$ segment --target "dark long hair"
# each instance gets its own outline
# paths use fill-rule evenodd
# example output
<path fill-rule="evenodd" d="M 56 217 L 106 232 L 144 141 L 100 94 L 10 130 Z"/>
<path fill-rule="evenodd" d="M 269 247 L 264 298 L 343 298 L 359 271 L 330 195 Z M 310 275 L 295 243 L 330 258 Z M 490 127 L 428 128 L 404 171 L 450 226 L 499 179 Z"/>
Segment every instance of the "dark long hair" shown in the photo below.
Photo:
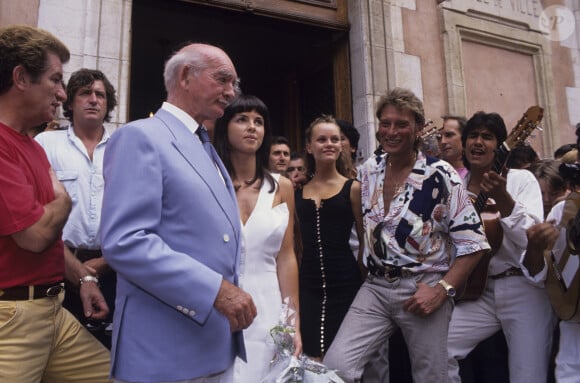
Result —
<path fill-rule="evenodd" d="M 269 153 L 271 138 L 271 129 L 268 108 L 257 96 L 241 94 L 224 110 L 224 115 L 215 122 L 214 135 L 214 145 L 217 152 L 222 160 L 232 179 L 235 178 L 235 173 L 230 156 L 231 147 L 228 137 L 228 126 L 233 117 L 239 113 L 254 111 L 261 115 L 264 120 L 264 135 L 262 143 L 258 149 L 255 156 L 256 166 L 256 172 L 253 179 L 244 181 L 248 184 L 253 184 L 258 178 L 262 183 L 264 178 L 270 183 L 271 187 L 269 191 L 270 193 L 274 191 L 276 182 L 267 168 L 269 157 Z"/>

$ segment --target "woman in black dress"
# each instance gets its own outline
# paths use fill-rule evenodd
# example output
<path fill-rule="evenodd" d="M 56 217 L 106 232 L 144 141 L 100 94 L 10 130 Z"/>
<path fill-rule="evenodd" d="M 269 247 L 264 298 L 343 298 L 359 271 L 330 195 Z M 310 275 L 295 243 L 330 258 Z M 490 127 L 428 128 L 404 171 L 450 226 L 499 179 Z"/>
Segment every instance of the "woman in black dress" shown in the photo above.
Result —
<path fill-rule="evenodd" d="M 362 282 L 362 275 L 366 275 L 362 262 L 363 246 L 359 247 L 359 252 L 355 257 L 349 245 L 349 235 L 355 222 L 359 239 L 362 244 L 362 225 L 360 185 L 358 181 L 347 178 L 341 152 L 340 129 L 333 117 L 323 116 L 314 121 L 306 131 L 307 166 L 312 178 L 302 189 L 296 191 L 296 209 L 298 216 L 303 244 L 303 253 L 299 270 L 300 318 L 304 353 L 313 358 L 321 360 L 337 332 L 344 317 Z"/>

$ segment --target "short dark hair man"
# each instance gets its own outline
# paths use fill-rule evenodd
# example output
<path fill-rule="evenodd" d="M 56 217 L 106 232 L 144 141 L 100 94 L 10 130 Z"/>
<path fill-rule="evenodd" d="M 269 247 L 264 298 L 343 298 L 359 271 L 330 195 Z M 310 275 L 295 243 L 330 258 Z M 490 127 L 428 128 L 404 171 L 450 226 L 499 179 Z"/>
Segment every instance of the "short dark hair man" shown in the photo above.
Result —
<path fill-rule="evenodd" d="M 446 115 L 442 117 L 443 121 L 443 126 L 439 134 L 439 140 L 440 150 L 439 157 L 452 165 L 463 179 L 467 173 L 467 170 L 463 162 L 463 147 L 461 139 L 462 132 L 465 127 L 467 121 L 466 118 L 461 116 Z"/>
<path fill-rule="evenodd" d="M 292 182 L 294 189 L 301 189 L 302 187 L 308 180 L 306 165 L 306 162 L 304 156 L 297 152 L 292 152 L 290 158 L 289 164 L 287 168 L 286 175 Z"/>
<path fill-rule="evenodd" d="M 62 229 L 71 210 L 71 199 L 51 168 L 42 147 L 28 135 L 29 131 L 40 124 L 54 120 L 57 109 L 66 98 L 62 83 L 63 72 L 62 65 L 69 60 L 69 50 L 49 32 L 26 26 L 12 26 L 0 29 L 0 144 L 0 279 L 0 312 L 2 316 L 0 330 L 0 369 L 3 380 L 13 382 L 103 382 L 108 380 L 110 355 L 108 351 L 83 328 L 79 329 L 78 321 L 66 310 L 61 307 L 64 277 L 82 278 L 81 293 L 84 297 L 86 315 L 101 319 L 109 310 L 90 275 L 79 272 L 81 263 L 63 255 Z"/>
<path fill-rule="evenodd" d="M 478 300 L 458 302 L 453 311 L 448 334 L 449 382 L 460 382 L 458 360 L 462 359 L 482 341 L 501 329 L 505 333 L 509 354 L 509 371 L 511 383 L 522 382 L 543 381 L 547 379 L 553 327 L 555 323 L 552 310 L 540 276 L 534 276 L 521 261 L 527 246 L 526 230 L 536 223 L 543 221 L 543 207 L 540 187 L 532 172 L 520 169 L 510 169 L 505 176 L 494 170 L 497 150 L 507 138 L 507 130 L 503 119 L 499 114 L 480 111 L 474 114 L 468 121 L 462 133 L 462 140 L 465 156 L 465 162 L 470 171 L 463 180 L 466 191 L 476 196 L 483 194 L 488 195 L 495 203 L 499 217 L 485 225 L 487 239 L 497 249 L 489 262 L 487 279 L 478 282 L 486 287 Z"/>
<path fill-rule="evenodd" d="M 287 138 L 282 136 L 273 136 L 270 147 L 269 164 L 269 171 L 276 173 L 285 174 L 287 168 L 289 163 L 291 150 L 289 142 Z"/>

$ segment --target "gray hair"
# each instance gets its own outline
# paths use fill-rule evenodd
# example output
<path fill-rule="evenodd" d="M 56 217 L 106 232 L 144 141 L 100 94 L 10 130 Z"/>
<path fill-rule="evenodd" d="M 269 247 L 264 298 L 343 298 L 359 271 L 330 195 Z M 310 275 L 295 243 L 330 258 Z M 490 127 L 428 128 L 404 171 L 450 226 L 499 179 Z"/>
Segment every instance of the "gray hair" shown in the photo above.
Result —
<path fill-rule="evenodd" d="M 177 85 L 180 68 L 185 65 L 190 65 L 192 73 L 196 73 L 206 68 L 207 66 L 207 55 L 197 50 L 189 50 L 183 50 L 176 53 L 167 60 L 164 71 L 164 80 L 165 88 L 168 94 L 175 89 Z"/>

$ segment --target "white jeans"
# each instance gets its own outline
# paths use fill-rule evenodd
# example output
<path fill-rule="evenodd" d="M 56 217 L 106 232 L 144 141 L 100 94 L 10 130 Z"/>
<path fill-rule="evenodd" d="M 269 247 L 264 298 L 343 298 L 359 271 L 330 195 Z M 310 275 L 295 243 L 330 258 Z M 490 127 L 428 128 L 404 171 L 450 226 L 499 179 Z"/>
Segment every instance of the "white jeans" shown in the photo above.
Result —
<path fill-rule="evenodd" d="M 562 321 L 560 323 L 560 339 L 559 350 L 556 359 L 556 367 L 555 371 L 556 381 L 559 383 L 576 383 L 580 382 L 580 323 L 574 323 Z"/>
<path fill-rule="evenodd" d="M 448 348 L 449 356 L 449 377 L 451 383 L 460 383 L 458 360 L 463 359 L 483 340 L 492 335 L 501 328 L 505 333 L 509 356 L 509 374 L 511 383 L 546 383 L 555 318 L 545 289 L 536 287 L 528 283 L 523 276 L 512 276 L 495 280 L 489 279 L 482 297 L 475 301 L 468 301 L 457 304 L 453 312 L 449 328 Z"/>
<path fill-rule="evenodd" d="M 428 273 L 409 278 L 402 278 L 392 283 L 383 278 L 370 275 L 360 289 L 351 306 L 333 342 L 322 363 L 335 370 L 347 383 L 359 381 L 365 367 L 372 356 L 385 347 L 386 343 L 397 327 L 401 328 L 404 337 L 408 345 L 413 371 L 414 382 L 447 382 L 447 356 L 446 347 L 448 326 L 453 305 L 450 299 L 429 317 L 419 317 L 404 310 L 402 304 L 416 292 L 418 281 L 433 286 L 443 277 L 441 273 Z"/>

